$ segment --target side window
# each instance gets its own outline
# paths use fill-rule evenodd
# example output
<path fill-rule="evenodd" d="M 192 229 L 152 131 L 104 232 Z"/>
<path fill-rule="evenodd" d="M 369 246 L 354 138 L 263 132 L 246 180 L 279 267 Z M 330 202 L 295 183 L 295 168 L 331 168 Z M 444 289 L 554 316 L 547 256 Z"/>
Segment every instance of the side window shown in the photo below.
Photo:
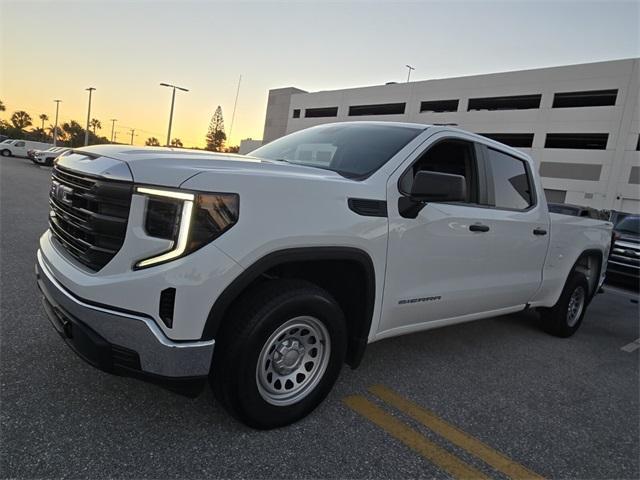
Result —
<path fill-rule="evenodd" d="M 500 208 L 524 210 L 534 205 L 530 179 L 524 161 L 490 148 L 487 148 L 487 159 L 493 182 L 494 190 L 494 201 L 495 207 Z"/>
<path fill-rule="evenodd" d="M 460 175 L 465 177 L 467 190 L 467 196 L 466 203 L 478 203 L 477 165 L 475 155 L 474 145 L 470 142 L 459 140 L 444 140 L 438 142 L 427 150 L 400 179 L 399 186 L 402 193 L 406 194 L 410 193 L 415 175 L 420 171 L 427 171 Z"/>
<path fill-rule="evenodd" d="M 17 147 L 23 147 L 25 146 L 25 142 L 16 142 L 15 145 Z"/>

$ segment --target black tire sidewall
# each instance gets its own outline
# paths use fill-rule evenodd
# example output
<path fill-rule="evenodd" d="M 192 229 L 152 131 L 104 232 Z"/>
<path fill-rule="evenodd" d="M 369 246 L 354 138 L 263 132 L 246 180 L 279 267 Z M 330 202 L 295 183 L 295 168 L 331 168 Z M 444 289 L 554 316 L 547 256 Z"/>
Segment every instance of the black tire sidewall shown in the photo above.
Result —
<path fill-rule="evenodd" d="M 273 428 L 291 423 L 303 417 L 313 410 L 328 394 L 338 376 L 346 354 L 347 335 L 343 313 L 335 301 L 319 293 L 305 293 L 288 298 L 282 302 L 274 304 L 257 315 L 251 323 L 253 327 L 247 336 L 243 346 L 237 354 L 241 355 L 239 372 L 234 376 L 237 382 L 234 388 L 239 411 L 246 422 L 257 428 Z M 283 406 L 272 405 L 262 398 L 258 390 L 256 376 L 256 367 L 260 353 L 266 341 L 278 327 L 287 321 L 298 316 L 313 316 L 323 323 L 329 334 L 331 349 L 329 361 L 323 376 L 313 390 L 299 402 L 291 405 Z"/>
<path fill-rule="evenodd" d="M 585 275 L 575 271 L 570 274 L 562 293 L 558 301 L 545 316 L 545 322 L 550 333 L 563 337 L 568 337 L 574 334 L 580 327 L 584 318 L 590 298 L 589 285 Z M 584 297 L 582 311 L 576 323 L 572 327 L 568 323 L 568 310 L 569 302 L 574 291 L 581 286 L 584 290 Z"/>

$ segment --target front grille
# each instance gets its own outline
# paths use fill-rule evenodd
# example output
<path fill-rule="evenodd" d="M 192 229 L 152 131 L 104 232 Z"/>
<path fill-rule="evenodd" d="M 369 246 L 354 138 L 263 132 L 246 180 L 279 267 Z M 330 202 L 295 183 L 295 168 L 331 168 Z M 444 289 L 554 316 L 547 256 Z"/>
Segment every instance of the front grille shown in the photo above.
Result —
<path fill-rule="evenodd" d="M 57 166 L 52 170 L 52 181 L 49 198 L 50 208 L 49 222 L 50 230 L 54 238 L 70 255 L 93 271 L 98 271 L 112 259 L 123 245 L 132 195 L 132 183 L 108 180 Z"/>
<path fill-rule="evenodd" d="M 617 240 L 614 244 L 611 253 L 610 259 L 616 262 L 637 268 L 640 268 L 640 243 L 638 244 L 626 241 Z"/>

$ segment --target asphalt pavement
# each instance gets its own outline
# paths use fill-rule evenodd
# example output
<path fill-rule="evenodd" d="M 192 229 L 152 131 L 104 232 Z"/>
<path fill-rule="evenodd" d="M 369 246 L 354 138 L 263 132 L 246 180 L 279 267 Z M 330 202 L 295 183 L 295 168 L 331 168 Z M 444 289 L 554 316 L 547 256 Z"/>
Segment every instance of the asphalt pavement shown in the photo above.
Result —
<path fill-rule="evenodd" d="M 390 339 L 370 345 L 361 366 L 356 371 L 345 367 L 332 393 L 314 413 L 291 427 L 265 432 L 251 430 L 228 416 L 208 390 L 193 400 L 136 380 L 105 374 L 82 362 L 60 339 L 43 314 L 33 272 L 39 235 L 46 229 L 49 168 L 37 167 L 25 159 L 2 157 L 0 161 L 0 477 L 7 478 L 451 478 L 470 471 L 474 477 L 507 478 L 509 472 L 529 472 L 531 477 L 586 479 L 636 479 L 640 477 L 639 350 L 632 345 L 640 337 L 638 295 L 613 288 L 593 300 L 580 331 L 570 339 L 553 338 L 539 330 L 535 312 L 511 315 Z"/>

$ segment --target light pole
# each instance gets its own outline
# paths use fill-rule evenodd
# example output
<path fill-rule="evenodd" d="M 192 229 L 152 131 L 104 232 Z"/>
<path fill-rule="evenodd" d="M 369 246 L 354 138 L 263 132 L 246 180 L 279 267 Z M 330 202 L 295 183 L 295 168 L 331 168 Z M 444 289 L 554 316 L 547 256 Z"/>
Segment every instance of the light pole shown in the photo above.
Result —
<path fill-rule="evenodd" d="M 89 91 L 89 94 L 88 109 L 86 127 L 85 134 L 85 138 L 84 145 L 87 146 L 89 141 L 89 133 L 91 105 L 92 91 L 97 90 L 93 87 L 90 87 L 85 90 Z"/>
<path fill-rule="evenodd" d="M 56 111 L 54 129 L 53 138 L 54 136 L 53 143 L 54 147 L 57 146 L 58 126 L 58 122 L 59 104 L 62 100 L 57 99 L 53 101 L 56 102 Z"/>
<path fill-rule="evenodd" d="M 173 89 L 172 96 L 170 114 L 168 130 L 166 146 L 170 146 L 171 135 L 172 121 L 174 106 L 176 89 L 187 92 L 189 91 L 188 89 L 169 84 L 165 83 L 160 83 L 160 87 L 161 86 L 169 87 Z"/>
<path fill-rule="evenodd" d="M 406 66 L 408 69 L 407 83 L 409 83 L 410 79 L 411 71 L 414 70 L 415 70 L 415 68 L 409 65 L 406 65 Z"/>
<path fill-rule="evenodd" d="M 116 123 L 117 119 L 110 119 L 110 120 L 112 123 L 111 139 L 111 143 L 114 143 L 114 131 L 115 121 Z"/>
<path fill-rule="evenodd" d="M 133 145 L 134 136 L 135 132 L 135 129 L 130 129 L 131 139 L 131 143 L 129 144 Z"/>

